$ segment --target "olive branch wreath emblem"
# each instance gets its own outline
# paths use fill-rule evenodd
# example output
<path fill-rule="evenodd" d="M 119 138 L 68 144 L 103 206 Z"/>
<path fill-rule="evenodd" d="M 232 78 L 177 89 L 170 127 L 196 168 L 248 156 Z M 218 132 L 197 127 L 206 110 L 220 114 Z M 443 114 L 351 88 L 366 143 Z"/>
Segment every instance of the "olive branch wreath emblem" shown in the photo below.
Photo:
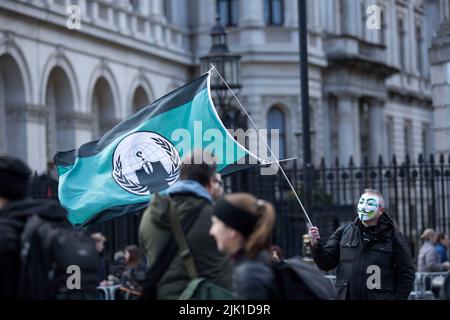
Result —
<path fill-rule="evenodd" d="M 181 165 L 181 161 L 179 157 L 178 153 L 174 146 L 166 141 L 160 138 L 151 138 L 154 142 L 164 150 L 169 157 L 171 161 L 171 171 L 169 175 L 165 180 L 169 185 L 174 183 L 178 179 L 179 175 L 179 170 Z M 114 168 L 113 175 L 116 180 L 126 189 L 144 196 L 149 190 L 147 186 L 143 186 L 132 181 L 127 178 L 123 171 L 123 166 L 120 154 L 116 161 Z"/>

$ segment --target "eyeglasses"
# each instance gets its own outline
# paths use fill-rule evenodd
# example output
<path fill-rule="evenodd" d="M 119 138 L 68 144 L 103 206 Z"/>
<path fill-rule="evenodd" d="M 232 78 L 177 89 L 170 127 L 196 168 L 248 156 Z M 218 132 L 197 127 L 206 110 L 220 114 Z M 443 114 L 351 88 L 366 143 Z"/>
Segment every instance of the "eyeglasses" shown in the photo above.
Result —
<path fill-rule="evenodd" d="M 216 178 L 214 178 L 214 182 L 217 183 L 222 187 L 224 186 L 224 185 L 223 181 Z"/>

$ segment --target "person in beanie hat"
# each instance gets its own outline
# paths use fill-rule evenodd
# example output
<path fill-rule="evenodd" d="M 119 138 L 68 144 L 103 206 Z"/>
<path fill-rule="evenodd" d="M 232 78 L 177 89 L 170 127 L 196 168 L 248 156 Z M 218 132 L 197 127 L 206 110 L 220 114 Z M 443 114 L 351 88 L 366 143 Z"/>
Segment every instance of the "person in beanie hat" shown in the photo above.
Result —
<path fill-rule="evenodd" d="M 11 201 L 16 201 L 25 198 L 28 186 L 29 176 L 31 175 L 31 171 L 28 166 L 19 159 L 9 156 L 0 156 L 0 209 L 7 203 Z"/>

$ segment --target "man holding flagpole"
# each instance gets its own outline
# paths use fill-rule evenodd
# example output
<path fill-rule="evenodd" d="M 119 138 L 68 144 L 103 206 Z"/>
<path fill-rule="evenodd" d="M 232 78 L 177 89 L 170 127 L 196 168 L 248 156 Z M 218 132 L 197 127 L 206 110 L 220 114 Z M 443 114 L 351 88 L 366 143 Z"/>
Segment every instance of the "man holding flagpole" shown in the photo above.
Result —
<path fill-rule="evenodd" d="M 359 199 L 357 206 L 358 217 L 350 224 L 342 226 L 336 230 L 325 245 L 321 245 L 318 227 L 310 227 L 309 233 L 314 261 L 321 270 L 329 271 L 337 267 L 336 282 L 337 297 L 342 300 L 380 300 L 407 299 L 413 287 L 415 274 L 409 247 L 402 233 L 397 230 L 394 222 L 385 211 L 385 202 L 382 194 L 378 191 L 371 189 L 366 189 Z"/>

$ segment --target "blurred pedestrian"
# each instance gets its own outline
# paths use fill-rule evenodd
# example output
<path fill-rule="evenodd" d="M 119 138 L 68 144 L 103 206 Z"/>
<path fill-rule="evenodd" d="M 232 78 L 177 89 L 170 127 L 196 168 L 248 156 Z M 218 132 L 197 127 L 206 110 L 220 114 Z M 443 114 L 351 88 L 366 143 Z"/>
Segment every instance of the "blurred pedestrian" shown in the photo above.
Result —
<path fill-rule="evenodd" d="M 0 156 L 0 257 L 0 299 L 17 299 L 18 295 L 18 281 L 20 265 L 20 235 L 23 229 L 24 221 L 16 218 L 23 208 L 33 208 L 33 203 L 25 200 L 26 192 L 28 185 L 28 180 L 31 172 L 27 165 L 17 158 L 6 156 Z"/>
<path fill-rule="evenodd" d="M 111 265 L 110 272 L 113 277 L 119 280 L 125 268 L 126 262 L 124 250 L 120 250 L 116 252 L 115 253 L 113 257 L 113 261 Z"/>
<path fill-rule="evenodd" d="M 56 201 L 49 199 L 31 199 L 26 197 L 29 184 L 29 179 L 31 172 L 27 165 L 19 159 L 8 156 L 0 156 L 0 298 L 36 300 L 34 299 L 77 299 L 96 298 L 96 274 L 98 263 L 94 244 L 90 238 L 81 231 L 75 231 L 70 225 L 66 218 L 66 212 Z M 67 290 L 67 268 L 75 264 L 82 270 L 81 285 L 82 290 Z"/>
<path fill-rule="evenodd" d="M 435 249 L 435 246 L 437 242 L 437 235 L 434 229 L 429 228 L 425 229 L 421 236 L 421 238 L 424 242 L 422 246 L 419 251 L 418 258 L 418 272 L 438 272 L 448 270 L 450 269 L 450 262 L 446 261 L 442 263 L 440 260 L 439 256 Z"/>
<path fill-rule="evenodd" d="M 198 150 L 184 158 L 180 172 L 180 179 L 166 190 L 168 195 L 155 194 L 148 208 L 144 213 L 139 228 L 139 240 L 151 266 L 150 272 L 154 278 L 148 279 L 146 293 L 147 299 L 177 299 L 191 281 L 191 277 L 185 267 L 182 259 L 177 251 L 170 222 L 169 210 L 174 210 L 184 229 L 190 252 L 195 262 L 195 266 L 198 276 L 206 279 L 223 288 L 230 289 L 231 283 L 231 271 L 228 259 L 218 251 L 214 240 L 208 233 L 211 223 L 213 195 L 219 193 L 216 172 L 215 164 L 206 163 Z M 172 255 L 166 251 L 167 245 L 175 244 L 175 250 Z"/>
<path fill-rule="evenodd" d="M 91 239 L 94 240 L 97 253 L 98 253 L 99 259 L 98 263 L 97 282 L 100 283 L 104 280 L 106 279 L 107 274 L 106 267 L 106 263 L 104 253 L 106 238 L 105 236 L 98 232 L 99 233 L 95 233 L 91 234 Z"/>
<path fill-rule="evenodd" d="M 102 286 L 108 286 L 117 285 L 121 283 L 121 278 L 124 271 L 126 267 L 126 263 L 125 254 L 123 250 L 118 250 L 120 251 L 115 252 L 109 270 L 110 271 L 107 277 L 107 280 L 103 280 L 100 284 Z"/>
<path fill-rule="evenodd" d="M 277 295 L 277 288 L 275 276 L 272 267 L 271 239 L 275 218 L 274 208 L 270 203 L 256 198 L 252 195 L 244 193 L 229 194 L 223 199 L 217 202 L 214 208 L 210 233 L 216 240 L 218 249 L 232 258 L 233 262 L 233 294 L 236 299 L 257 300 L 275 299 Z"/>
<path fill-rule="evenodd" d="M 325 245 L 321 245 L 318 227 L 310 227 L 309 233 L 314 261 L 321 270 L 329 271 L 337 267 L 336 288 L 338 298 L 342 300 L 376 300 L 407 299 L 413 287 L 415 274 L 409 247 L 403 234 L 398 231 L 394 222 L 385 211 L 385 202 L 382 194 L 378 191 L 371 189 L 366 189 L 359 199 L 357 206 L 357 217 L 353 223 L 339 227 L 331 236 Z M 373 283 L 369 286 L 368 281 L 375 272 L 379 272 L 380 283 Z"/>
<path fill-rule="evenodd" d="M 129 245 L 124 249 L 125 266 L 121 278 L 121 282 L 123 286 L 133 291 L 138 292 L 142 292 L 142 286 L 145 279 L 145 275 L 147 270 L 146 266 L 145 261 L 143 261 L 141 252 L 139 248 L 135 245 Z"/>
<path fill-rule="evenodd" d="M 448 256 L 449 238 L 448 234 L 442 232 L 438 234 L 437 238 L 437 242 L 435 248 L 438 255 L 440 259 L 440 262 L 443 263 L 448 260 Z"/>

